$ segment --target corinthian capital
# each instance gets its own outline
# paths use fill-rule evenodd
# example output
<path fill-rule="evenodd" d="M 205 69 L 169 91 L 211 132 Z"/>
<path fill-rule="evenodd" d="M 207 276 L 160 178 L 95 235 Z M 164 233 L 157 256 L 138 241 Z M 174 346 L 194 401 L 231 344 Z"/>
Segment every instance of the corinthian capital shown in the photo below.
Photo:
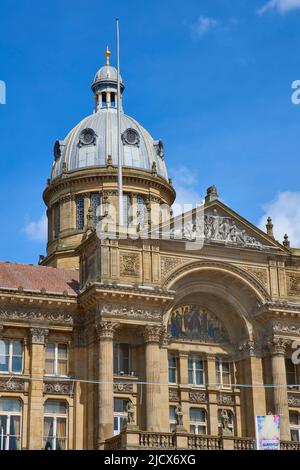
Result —
<path fill-rule="evenodd" d="M 143 332 L 144 342 L 147 343 L 159 343 L 161 340 L 162 331 L 162 327 L 161 326 L 151 325 L 147 325 L 144 330 Z"/>
<path fill-rule="evenodd" d="M 30 336 L 31 344 L 36 344 L 45 345 L 49 331 L 47 328 L 39 327 L 33 327 L 31 328 L 30 329 Z"/>
<path fill-rule="evenodd" d="M 272 337 L 267 340 L 267 346 L 271 354 L 284 355 L 287 347 L 291 344 L 291 340 L 289 339 L 278 337 Z"/>
<path fill-rule="evenodd" d="M 119 323 L 117 323 L 109 321 L 100 321 L 96 323 L 96 331 L 99 339 L 104 339 L 113 340 L 114 334 L 116 330 L 119 326 Z"/>

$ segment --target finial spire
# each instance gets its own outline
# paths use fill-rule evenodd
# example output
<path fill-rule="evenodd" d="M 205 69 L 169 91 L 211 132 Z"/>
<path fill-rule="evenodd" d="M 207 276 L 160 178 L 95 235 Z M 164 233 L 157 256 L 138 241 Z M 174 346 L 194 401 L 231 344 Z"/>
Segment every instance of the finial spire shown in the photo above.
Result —
<path fill-rule="evenodd" d="M 290 248 L 290 243 L 289 238 L 287 234 L 285 234 L 284 237 L 283 246 L 287 247 L 285 248 Z"/>
<path fill-rule="evenodd" d="M 272 218 L 269 216 L 267 220 L 266 229 L 267 227 L 267 232 L 268 236 L 271 236 L 269 237 L 274 238 L 273 228 L 274 226 L 272 222 Z"/>
<path fill-rule="evenodd" d="M 110 59 L 111 53 L 108 46 L 107 45 L 106 53 L 105 51 L 106 61 L 106 66 L 109 66 L 110 64 Z"/>

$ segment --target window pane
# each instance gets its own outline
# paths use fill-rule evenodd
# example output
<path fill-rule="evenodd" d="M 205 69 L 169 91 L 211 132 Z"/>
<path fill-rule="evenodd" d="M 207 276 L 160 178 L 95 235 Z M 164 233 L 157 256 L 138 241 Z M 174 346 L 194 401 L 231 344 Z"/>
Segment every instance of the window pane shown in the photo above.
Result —
<path fill-rule="evenodd" d="M 193 359 L 194 358 L 190 357 L 188 359 L 188 368 L 191 369 L 193 368 Z"/>
<path fill-rule="evenodd" d="M 200 369 L 203 370 L 203 360 L 198 359 L 195 361 L 196 367 L 196 369 Z"/>
<path fill-rule="evenodd" d="M 54 418 L 49 417 L 45 417 L 44 420 L 44 449 L 47 450 L 53 450 L 53 433 L 54 428 L 53 421 L 54 423 Z"/>
<path fill-rule="evenodd" d="M 23 352 L 22 342 L 20 341 L 13 341 L 12 344 L 13 355 L 16 356 L 22 356 Z"/>
<path fill-rule="evenodd" d="M 21 412 L 21 403 L 19 400 L 2 398 L 1 400 L 0 398 L 0 411 L 9 412 Z"/>
<path fill-rule="evenodd" d="M 49 359 L 54 359 L 55 357 L 55 344 L 51 343 L 48 343 L 46 347 L 46 357 Z"/>
<path fill-rule="evenodd" d="M 54 360 L 46 360 L 45 369 L 46 374 L 53 374 L 55 373 L 54 364 Z"/>
<path fill-rule="evenodd" d="M 2 432 L 4 437 L 7 433 L 7 424 L 8 420 L 7 416 L 1 415 L 0 416 L 0 436 L 1 438 Z M 3 450 L 2 448 L 1 450 Z"/>
<path fill-rule="evenodd" d="M 8 372 L 8 365 L 9 361 L 8 360 L 8 356 L 0 356 L 0 372 Z"/>
<path fill-rule="evenodd" d="M 195 434 L 196 434 L 196 426 L 194 425 L 190 425 L 190 433 Z"/>
<path fill-rule="evenodd" d="M 12 358 L 12 372 L 22 372 L 22 357 L 18 357 L 14 356 Z"/>
<path fill-rule="evenodd" d="M 206 415 L 205 410 L 197 408 L 191 408 L 190 411 L 190 420 L 193 421 L 201 422 L 201 423 L 206 421 Z"/>
<path fill-rule="evenodd" d="M 65 414 L 67 413 L 67 409 L 66 404 L 67 403 L 63 402 L 52 400 L 47 400 L 45 404 L 45 413 L 54 414 Z"/>
<path fill-rule="evenodd" d="M 0 340 L 0 355 L 8 355 L 9 348 L 9 344 L 7 340 Z"/>
<path fill-rule="evenodd" d="M 299 416 L 297 412 L 290 412 L 289 416 L 290 422 L 293 425 L 298 425 L 299 423 Z"/>
<path fill-rule="evenodd" d="M 67 361 L 58 361 L 58 375 L 62 375 L 66 376 L 67 374 Z"/>
<path fill-rule="evenodd" d="M 190 370 L 188 372 L 188 378 L 189 384 L 193 384 L 193 372 L 194 371 Z"/>
<path fill-rule="evenodd" d="M 291 429 L 291 441 L 298 442 L 299 442 L 299 430 L 295 429 Z"/>
<path fill-rule="evenodd" d="M 196 384 L 199 385 L 203 385 L 204 383 L 204 376 L 202 371 L 197 370 L 196 373 Z"/>
<path fill-rule="evenodd" d="M 176 381 L 176 373 L 175 369 L 169 369 L 169 382 L 171 383 L 175 383 Z"/>
<path fill-rule="evenodd" d="M 114 411 L 117 412 L 125 412 L 126 410 L 126 406 L 127 400 L 118 399 L 114 399 Z"/>
<path fill-rule="evenodd" d="M 114 431 L 118 431 L 118 417 L 114 417 Z"/>
<path fill-rule="evenodd" d="M 58 346 L 58 359 L 67 359 L 67 345 L 61 344 L 59 345 Z"/>
<path fill-rule="evenodd" d="M 171 406 L 170 408 L 169 406 L 169 419 L 172 420 L 176 420 L 176 418 L 175 407 Z"/>
<path fill-rule="evenodd" d="M 6 340 L 0 340 L 0 372 L 7 372 L 8 370 L 8 364 L 9 346 L 9 342 Z"/>

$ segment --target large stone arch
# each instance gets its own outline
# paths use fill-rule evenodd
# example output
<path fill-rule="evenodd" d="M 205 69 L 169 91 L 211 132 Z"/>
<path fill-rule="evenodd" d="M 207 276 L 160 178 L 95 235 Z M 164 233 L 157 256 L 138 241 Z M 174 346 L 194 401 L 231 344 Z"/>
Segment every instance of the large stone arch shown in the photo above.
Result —
<path fill-rule="evenodd" d="M 165 281 L 164 287 L 174 290 L 176 294 L 174 302 L 164 317 L 165 326 L 167 326 L 172 310 L 183 303 L 196 303 L 212 311 L 223 324 L 229 335 L 231 343 L 237 343 L 244 340 L 255 340 L 259 338 L 260 334 L 260 330 L 253 315 L 259 306 L 270 300 L 270 296 L 264 287 L 260 284 L 256 278 L 249 273 L 235 266 L 225 263 L 210 261 L 192 263 L 175 270 Z"/>

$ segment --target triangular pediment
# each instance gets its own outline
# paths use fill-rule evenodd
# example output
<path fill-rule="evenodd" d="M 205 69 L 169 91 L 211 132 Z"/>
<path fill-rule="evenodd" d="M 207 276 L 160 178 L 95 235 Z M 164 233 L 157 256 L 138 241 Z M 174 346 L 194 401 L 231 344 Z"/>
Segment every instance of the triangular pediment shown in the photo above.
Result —
<path fill-rule="evenodd" d="M 289 250 L 253 224 L 245 219 L 219 200 L 214 200 L 188 212 L 179 215 L 173 218 L 168 222 L 163 223 L 153 228 L 152 233 L 157 235 L 155 238 L 160 238 L 173 240 L 196 241 L 212 245 L 222 245 L 260 250 L 267 248 L 276 251 L 288 252 Z"/>

